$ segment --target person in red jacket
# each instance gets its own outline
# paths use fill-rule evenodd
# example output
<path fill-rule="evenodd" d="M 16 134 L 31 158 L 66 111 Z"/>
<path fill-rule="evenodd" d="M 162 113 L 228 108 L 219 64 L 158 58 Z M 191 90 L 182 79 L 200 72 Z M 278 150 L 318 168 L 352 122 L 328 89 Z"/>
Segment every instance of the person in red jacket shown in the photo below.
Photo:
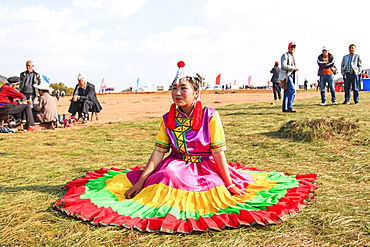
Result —
<path fill-rule="evenodd" d="M 15 89 L 20 82 L 20 77 L 11 77 L 7 79 L 7 83 L 3 85 L 0 89 L 0 115 L 15 115 L 19 114 L 24 113 L 26 119 L 27 129 L 29 131 L 33 131 L 40 130 L 40 128 L 35 127 L 35 124 L 32 112 L 32 106 L 25 101 L 25 104 L 20 104 L 14 100 L 19 99 L 24 99 L 24 93 L 19 92 Z"/>

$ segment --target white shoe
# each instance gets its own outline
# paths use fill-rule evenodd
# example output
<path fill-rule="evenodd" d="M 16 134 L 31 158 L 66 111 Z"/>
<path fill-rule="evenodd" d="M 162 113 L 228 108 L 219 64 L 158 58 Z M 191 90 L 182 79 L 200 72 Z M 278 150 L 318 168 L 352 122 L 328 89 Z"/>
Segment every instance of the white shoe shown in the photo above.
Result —
<path fill-rule="evenodd" d="M 322 102 L 321 104 L 320 102 L 320 106 L 326 105 L 326 102 Z"/>
<path fill-rule="evenodd" d="M 337 105 L 338 103 L 336 101 L 331 103 L 334 105 Z"/>

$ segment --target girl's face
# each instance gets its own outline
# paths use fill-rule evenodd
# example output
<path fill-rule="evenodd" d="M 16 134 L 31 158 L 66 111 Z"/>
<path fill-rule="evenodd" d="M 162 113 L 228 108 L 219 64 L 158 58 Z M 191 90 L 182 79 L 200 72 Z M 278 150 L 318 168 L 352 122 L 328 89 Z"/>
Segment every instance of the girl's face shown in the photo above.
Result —
<path fill-rule="evenodd" d="M 192 107 L 194 104 L 194 102 L 197 97 L 199 93 L 199 91 L 194 91 L 193 87 L 190 82 L 187 80 L 185 81 L 179 83 L 181 84 L 173 84 L 172 87 L 172 98 L 175 104 L 179 107 Z"/>

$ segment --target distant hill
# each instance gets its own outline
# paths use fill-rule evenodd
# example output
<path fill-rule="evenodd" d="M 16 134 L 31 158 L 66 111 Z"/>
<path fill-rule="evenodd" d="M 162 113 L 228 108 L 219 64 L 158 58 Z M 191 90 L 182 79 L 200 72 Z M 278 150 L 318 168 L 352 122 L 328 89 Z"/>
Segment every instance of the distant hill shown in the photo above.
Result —
<path fill-rule="evenodd" d="M 0 75 L 0 82 L 3 81 L 1 82 L 6 82 L 7 81 L 7 77 Z"/>

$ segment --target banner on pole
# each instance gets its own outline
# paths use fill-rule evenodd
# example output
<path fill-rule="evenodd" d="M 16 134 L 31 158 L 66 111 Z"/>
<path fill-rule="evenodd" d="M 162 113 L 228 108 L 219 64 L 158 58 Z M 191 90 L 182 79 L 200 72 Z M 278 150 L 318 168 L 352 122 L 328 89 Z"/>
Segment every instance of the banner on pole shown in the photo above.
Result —
<path fill-rule="evenodd" d="M 220 73 L 216 78 L 216 82 L 215 85 L 220 85 L 220 81 L 221 75 Z"/>

